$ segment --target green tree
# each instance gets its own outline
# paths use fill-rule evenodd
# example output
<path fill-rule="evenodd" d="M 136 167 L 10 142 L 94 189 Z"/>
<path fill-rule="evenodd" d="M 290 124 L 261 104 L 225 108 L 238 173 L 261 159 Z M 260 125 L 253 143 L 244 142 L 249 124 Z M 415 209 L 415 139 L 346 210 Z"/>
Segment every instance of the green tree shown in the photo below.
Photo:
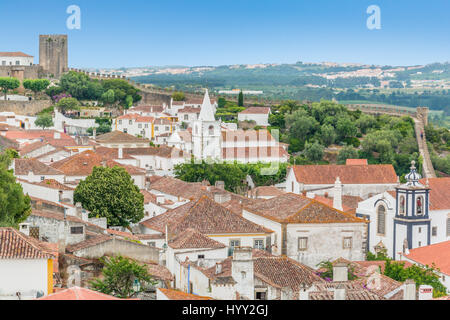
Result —
<path fill-rule="evenodd" d="M 7 170 L 10 165 L 13 153 L 4 152 L 0 154 L 0 227 L 17 227 L 19 223 L 23 222 L 31 212 L 30 198 L 28 195 L 24 195 L 21 184 L 16 182 L 16 178 L 11 170 Z"/>
<path fill-rule="evenodd" d="M 138 264 L 137 262 L 119 255 L 120 256 L 106 257 L 99 258 L 103 266 L 102 274 L 104 278 L 100 279 L 96 279 L 90 282 L 92 289 L 100 292 L 122 298 L 130 298 L 142 291 L 145 286 L 150 285 L 154 285 L 157 283 L 149 274 L 146 266 Z M 140 283 L 140 288 L 137 292 L 133 286 L 136 281 Z"/>
<path fill-rule="evenodd" d="M 6 100 L 8 91 L 11 90 L 17 89 L 20 85 L 20 81 L 18 79 L 9 77 L 0 77 L 0 86 L 1 90 L 4 94 L 4 100 Z"/>
<path fill-rule="evenodd" d="M 305 153 L 306 158 L 312 161 L 316 162 L 322 160 L 324 152 L 324 147 L 320 144 L 317 142 L 313 142 L 315 143 L 309 143 L 306 145 L 304 153 Z"/>
<path fill-rule="evenodd" d="M 80 108 L 80 104 L 78 100 L 74 98 L 62 98 L 56 105 L 56 107 L 61 111 L 59 112 L 65 113 L 70 110 L 79 110 Z"/>
<path fill-rule="evenodd" d="M 243 107 L 244 105 L 244 96 L 242 90 L 239 92 L 238 101 L 238 106 Z"/>
<path fill-rule="evenodd" d="M 337 160 L 338 160 L 338 164 L 343 164 L 345 163 L 347 159 L 357 159 L 358 157 L 358 151 L 351 146 L 344 146 L 339 152 Z"/>
<path fill-rule="evenodd" d="M 37 94 L 38 92 L 42 92 L 44 90 L 50 85 L 50 81 L 46 79 L 27 79 L 23 81 L 23 84 L 24 88 L 30 90 L 34 92 L 34 96 L 36 100 Z"/>
<path fill-rule="evenodd" d="M 102 94 L 101 99 L 104 103 L 108 105 L 112 105 L 115 101 L 115 94 L 114 90 L 110 89 L 108 90 Z"/>
<path fill-rule="evenodd" d="M 64 92 L 64 89 L 62 87 L 58 86 L 50 86 L 52 87 L 48 87 L 45 91 L 45 92 L 53 101 L 53 97 L 54 97 Z"/>
<path fill-rule="evenodd" d="M 96 130 L 96 134 L 98 134 L 98 135 L 106 133 L 111 132 L 111 126 L 108 124 L 102 124 L 97 127 Z M 91 127 L 87 129 L 87 133 L 90 135 L 93 135 L 93 127 Z"/>
<path fill-rule="evenodd" d="M 349 137 L 353 137 L 357 134 L 357 129 L 355 124 L 350 117 L 344 116 L 346 117 L 340 117 L 338 118 L 336 126 L 336 130 L 339 136 L 343 139 Z"/>
<path fill-rule="evenodd" d="M 128 227 L 132 223 L 138 223 L 144 216 L 144 211 L 143 196 L 140 192 L 139 188 L 135 185 L 130 175 L 122 167 L 116 166 L 112 168 L 102 167 L 94 167 L 93 171 L 85 180 L 81 181 L 75 190 L 74 195 L 74 202 L 81 202 L 84 208 L 90 211 L 91 217 L 106 217 L 108 225 Z"/>
<path fill-rule="evenodd" d="M 54 125 L 51 114 L 47 113 L 45 113 L 37 116 L 37 118 L 35 121 L 35 125 L 43 128 L 43 129 L 51 127 Z"/>
<path fill-rule="evenodd" d="M 302 140 L 306 140 L 309 134 L 313 134 L 318 127 L 319 123 L 315 119 L 314 117 L 309 116 L 307 112 L 303 108 L 295 111 L 291 114 L 286 115 L 285 118 L 286 123 L 286 127 L 289 131 L 289 134 L 293 137 L 298 138 Z"/>
<path fill-rule="evenodd" d="M 182 92 L 174 92 L 172 95 L 173 100 L 176 101 L 184 101 L 185 99 L 185 94 Z"/>
<path fill-rule="evenodd" d="M 321 126 L 320 133 L 320 138 L 324 146 L 328 146 L 334 143 L 336 138 L 337 137 L 336 132 L 333 126 L 329 124 L 325 124 Z"/>
<path fill-rule="evenodd" d="M 125 109 L 130 109 L 128 108 L 132 107 L 133 103 L 133 97 L 131 95 L 127 95 L 125 101 Z"/>
<path fill-rule="evenodd" d="M 218 108 L 222 108 L 225 107 L 225 106 L 227 102 L 225 98 L 221 97 L 219 97 L 218 100 Z"/>

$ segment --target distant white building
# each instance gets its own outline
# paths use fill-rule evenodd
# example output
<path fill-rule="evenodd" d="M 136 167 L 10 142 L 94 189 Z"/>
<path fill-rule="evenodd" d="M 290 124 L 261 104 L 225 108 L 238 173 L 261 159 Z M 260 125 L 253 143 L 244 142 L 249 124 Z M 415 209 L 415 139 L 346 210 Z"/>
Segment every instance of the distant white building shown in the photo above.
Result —
<path fill-rule="evenodd" d="M 22 52 L 0 52 L 0 65 L 3 66 L 32 66 L 33 64 L 33 56 L 26 54 Z"/>
<path fill-rule="evenodd" d="M 268 126 L 269 124 L 268 120 L 270 112 L 270 107 L 249 107 L 243 111 L 238 113 L 238 121 L 255 121 L 256 125 L 263 126 Z"/>

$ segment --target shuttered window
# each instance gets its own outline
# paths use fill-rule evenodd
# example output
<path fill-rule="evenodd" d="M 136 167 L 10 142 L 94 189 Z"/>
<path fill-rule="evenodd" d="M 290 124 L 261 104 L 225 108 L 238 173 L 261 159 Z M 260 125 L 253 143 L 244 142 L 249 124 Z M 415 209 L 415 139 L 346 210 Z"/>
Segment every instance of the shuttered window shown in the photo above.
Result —
<path fill-rule="evenodd" d="M 384 235 L 385 234 L 386 210 L 384 206 L 382 205 L 380 205 L 377 210 L 377 222 L 378 220 L 377 229 L 377 233 L 380 234 Z"/>
<path fill-rule="evenodd" d="M 306 250 L 307 250 L 308 242 L 308 238 L 306 237 L 299 237 L 298 240 L 298 249 L 299 251 Z"/>

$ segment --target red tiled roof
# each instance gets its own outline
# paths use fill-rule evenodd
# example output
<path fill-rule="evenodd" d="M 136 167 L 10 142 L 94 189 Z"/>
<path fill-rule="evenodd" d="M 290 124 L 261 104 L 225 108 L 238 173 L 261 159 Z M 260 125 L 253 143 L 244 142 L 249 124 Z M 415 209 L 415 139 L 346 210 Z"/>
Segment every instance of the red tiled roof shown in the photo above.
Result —
<path fill-rule="evenodd" d="M 343 209 L 342 211 L 349 213 L 355 213 L 359 202 L 363 201 L 363 199 L 362 198 L 358 196 L 342 195 L 342 205 Z M 334 198 L 332 197 L 328 197 L 315 195 L 314 200 L 318 201 L 331 207 L 333 207 L 333 202 Z"/>
<path fill-rule="evenodd" d="M 35 175 L 64 175 L 64 173 L 35 159 L 29 159 L 23 158 L 25 159 L 14 159 L 14 171 L 15 175 L 27 175 L 31 171 Z"/>
<path fill-rule="evenodd" d="M 280 223 L 360 223 L 366 221 L 352 215 L 336 209 L 304 196 L 291 193 L 287 193 L 277 197 L 254 203 L 250 205 L 244 206 L 245 210 Z"/>
<path fill-rule="evenodd" d="M 200 296 L 192 294 L 189 294 L 181 291 L 170 289 L 159 288 L 156 290 L 160 290 L 160 292 L 164 294 L 169 300 L 213 300 L 212 298 L 208 297 Z"/>
<path fill-rule="evenodd" d="M 250 107 L 246 109 L 238 113 L 241 114 L 269 114 L 270 112 L 270 107 Z"/>
<path fill-rule="evenodd" d="M 244 130 L 238 129 L 240 130 L 228 130 L 222 131 L 222 140 L 225 142 L 244 141 L 248 140 L 249 141 L 275 141 L 272 135 L 266 130 Z"/>
<path fill-rule="evenodd" d="M 53 179 L 46 179 L 38 183 L 37 184 L 48 188 L 62 190 L 71 191 L 69 190 L 74 190 L 74 188 L 69 187 Z"/>
<path fill-rule="evenodd" d="M 450 186 L 450 177 L 443 178 L 428 178 L 429 187 L 431 188 L 430 193 L 430 210 L 443 210 L 450 209 L 450 198 L 449 194 Z M 421 184 L 426 185 L 428 179 L 421 179 L 420 182 Z"/>
<path fill-rule="evenodd" d="M 24 145 L 20 148 L 19 154 L 22 156 L 23 156 L 29 153 L 45 146 L 48 144 L 46 141 L 38 141 Z"/>
<path fill-rule="evenodd" d="M 97 136 L 96 138 L 96 142 L 101 143 L 149 143 L 149 139 L 139 138 L 134 136 L 120 131 L 115 130 L 117 131 L 113 131 Z"/>
<path fill-rule="evenodd" d="M 199 114 L 201 109 L 199 108 L 188 106 L 189 107 L 185 107 L 182 109 L 178 110 L 178 114 L 183 113 L 194 113 Z"/>
<path fill-rule="evenodd" d="M 111 235 L 115 235 L 119 236 L 123 238 L 125 238 L 133 240 L 139 240 L 139 238 L 131 233 L 127 232 L 119 231 L 111 229 L 106 229 L 106 232 Z"/>
<path fill-rule="evenodd" d="M 19 139 L 26 140 L 32 140 L 41 139 L 47 141 L 51 145 L 55 147 L 60 147 L 73 146 L 77 145 L 76 141 L 71 137 L 65 133 L 52 130 L 15 130 L 13 131 L 11 130 L 6 132 L 5 137 L 15 140 Z M 55 133 L 59 134 L 60 138 L 55 140 L 55 136 L 54 138 Z"/>
<path fill-rule="evenodd" d="M 262 186 L 254 188 L 250 191 L 252 196 L 256 197 L 257 196 L 278 196 L 284 194 L 285 192 L 279 189 L 274 186 Z"/>
<path fill-rule="evenodd" d="M 128 300 L 126 299 L 122 299 L 85 288 L 77 287 L 75 286 L 49 295 L 36 299 L 37 300 Z"/>
<path fill-rule="evenodd" d="M 367 159 L 346 159 L 346 165 L 368 165 Z"/>
<path fill-rule="evenodd" d="M 109 241 L 113 239 L 110 235 L 98 235 L 91 238 L 78 243 L 71 245 L 66 246 L 66 251 L 70 253 L 73 253 L 77 251 L 103 243 Z"/>
<path fill-rule="evenodd" d="M 43 246 L 41 242 L 18 231 L 13 228 L 7 227 L 0 227 L 0 259 L 49 259 L 53 257 L 53 255 L 49 251 L 48 247 Z"/>
<path fill-rule="evenodd" d="M 427 265 L 431 267 L 433 263 L 443 273 L 450 276 L 450 240 L 430 245 L 409 250 L 409 254 L 405 257 L 422 265 Z"/>
<path fill-rule="evenodd" d="M 349 165 L 298 165 L 292 166 L 297 181 L 306 184 L 330 184 L 330 185 L 334 184 L 338 176 L 343 184 L 393 184 L 397 183 L 397 176 L 393 167 L 391 164 L 381 164 L 379 165 L 359 165 L 355 166 Z"/>
<path fill-rule="evenodd" d="M 222 157 L 225 161 L 227 159 L 250 158 L 271 158 L 276 159 L 284 157 L 289 157 L 288 152 L 284 148 L 280 146 L 274 147 L 269 147 L 262 146 L 258 147 L 222 147 Z"/>
<path fill-rule="evenodd" d="M 141 116 L 137 118 L 136 117 L 136 122 L 152 123 L 156 120 L 155 119 L 154 117 L 146 116 Z"/>
<path fill-rule="evenodd" d="M 0 52 L 0 57 L 33 57 L 33 56 L 26 54 L 22 52 Z"/>
<path fill-rule="evenodd" d="M 191 228 L 188 228 L 175 237 L 173 240 L 169 241 L 168 245 L 172 248 L 177 249 L 182 249 L 199 248 L 212 249 L 225 248 L 225 245 L 219 242 L 214 240 L 203 234 Z"/>

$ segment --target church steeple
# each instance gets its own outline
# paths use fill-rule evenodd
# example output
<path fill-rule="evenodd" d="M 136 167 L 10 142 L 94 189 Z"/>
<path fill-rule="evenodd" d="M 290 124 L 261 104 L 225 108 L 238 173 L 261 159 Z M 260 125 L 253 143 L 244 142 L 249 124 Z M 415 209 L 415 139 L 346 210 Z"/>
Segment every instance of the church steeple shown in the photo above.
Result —
<path fill-rule="evenodd" d="M 206 89 L 206 90 L 201 108 L 201 110 L 199 116 L 199 120 L 206 121 L 215 121 L 214 112 L 209 96 L 208 89 Z"/>

